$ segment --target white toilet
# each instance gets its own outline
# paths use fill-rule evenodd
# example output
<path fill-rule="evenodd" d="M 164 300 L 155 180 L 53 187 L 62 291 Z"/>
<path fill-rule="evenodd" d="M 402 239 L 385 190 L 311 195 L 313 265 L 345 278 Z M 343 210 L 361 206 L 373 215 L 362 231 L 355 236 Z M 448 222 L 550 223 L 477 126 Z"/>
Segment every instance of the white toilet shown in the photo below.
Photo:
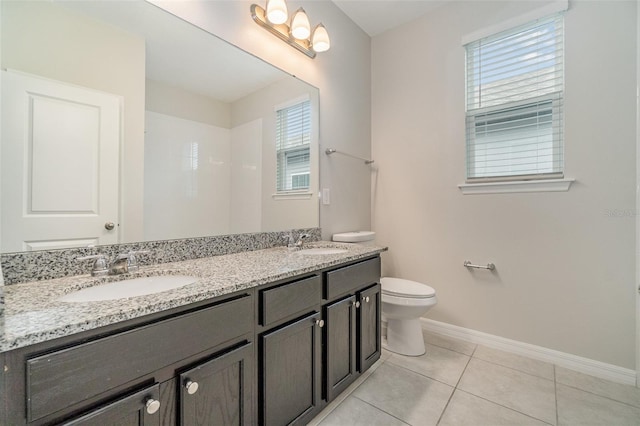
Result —
<path fill-rule="evenodd" d="M 426 352 L 420 321 L 420 317 L 426 313 L 431 307 L 437 304 L 435 290 L 430 286 L 413 281 L 398 278 L 384 277 L 381 281 L 382 292 L 381 299 L 383 321 L 387 321 L 387 338 L 383 342 L 383 346 L 390 351 L 403 355 L 416 356 L 422 355 Z M 333 234 L 333 241 L 367 244 L 372 244 L 375 238 L 375 233 L 370 231 L 360 231 L 337 234 Z"/>
<path fill-rule="evenodd" d="M 385 277 L 381 279 L 382 294 L 381 298 L 383 319 L 387 320 L 387 328 L 386 349 L 400 354 L 412 356 L 419 356 L 425 354 L 425 347 L 420 318 L 424 314 L 433 306 L 437 304 L 437 299 L 433 288 L 424 284 L 408 280 L 397 278 Z"/>

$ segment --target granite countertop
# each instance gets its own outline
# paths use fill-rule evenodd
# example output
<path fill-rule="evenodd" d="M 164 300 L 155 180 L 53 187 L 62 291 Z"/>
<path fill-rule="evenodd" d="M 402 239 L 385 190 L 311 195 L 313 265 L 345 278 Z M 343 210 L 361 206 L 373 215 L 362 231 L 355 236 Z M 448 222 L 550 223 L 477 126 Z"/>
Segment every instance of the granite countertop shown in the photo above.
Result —
<path fill-rule="evenodd" d="M 346 249 L 344 253 L 325 255 L 304 255 L 297 251 L 289 251 L 286 247 L 282 247 L 148 266 L 142 265 L 138 272 L 123 275 L 100 278 L 84 275 L 12 285 L 4 287 L 4 314 L 0 319 L 0 352 L 6 351 L 104 326 L 254 287 L 264 284 L 375 255 L 387 250 L 383 247 L 323 242 L 315 242 L 304 247 L 332 247 Z M 76 290 L 111 281 L 156 275 L 187 275 L 196 277 L 198 282 L 176 289 L 149 295 L 106 301 L 76 303 L 58 301 L 60 297 Z"/>

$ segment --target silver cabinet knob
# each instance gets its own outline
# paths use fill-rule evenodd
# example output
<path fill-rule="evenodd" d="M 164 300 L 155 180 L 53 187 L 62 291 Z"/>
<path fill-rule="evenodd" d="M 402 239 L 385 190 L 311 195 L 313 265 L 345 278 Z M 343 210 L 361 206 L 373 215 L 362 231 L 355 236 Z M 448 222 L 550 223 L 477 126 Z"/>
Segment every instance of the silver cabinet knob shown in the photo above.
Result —
<path fill-rule="evenodd" d="M 316 319 L 315 324 L 321 328 L 324 327 L 324 320 L 317 320 Z"/>
<path fill-rule="evenodd" d="M 370 297 L 368 296 L 364 297 L 363 295 L 362 299 L 365 303 L 369 303 L 370 299 Z"/>
<path fill-rule="evenodd" d="M 185 384 L 185 388 L 188 394 L 192 395 L 196 393 L 199 387 L 199 385 L 197 382 L 191 381 L 187 381 Z"/>
<path fill-rule="evenodd" d="M 105 229 L 109 230 L 109 231 L 114 229 L 115 228 L 115 224 L 112 222 L 108 222 L 106 223 L 105 224 Z"/>
<path fill-rule="evenodd" d="M 148 414 L 153 414 L 157 412 L 159 410 L 160 406 L 160 402 L 157 400 L 150 398 L 145 403 L 146 410 Z"/>
<path fill-rule="evenodd" d="M 354 301 L 353 303 L 353 307 L 354 306 L 357 308 L 361 307 L 360 306 L 360 302 L 358 301 Z"/>

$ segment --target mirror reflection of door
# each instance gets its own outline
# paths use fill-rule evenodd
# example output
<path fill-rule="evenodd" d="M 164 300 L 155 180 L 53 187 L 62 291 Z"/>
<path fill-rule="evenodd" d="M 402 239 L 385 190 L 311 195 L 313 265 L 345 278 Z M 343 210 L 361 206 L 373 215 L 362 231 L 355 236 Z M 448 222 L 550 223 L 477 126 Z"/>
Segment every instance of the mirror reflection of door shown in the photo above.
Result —
<path fill-rule="evenodd" d="M 118 242 L 119 184 L 120 107 L 122 99 L 118 96 L 17 72 L 2 71 L 2 100 L 1 191 L 3 198 L 1 209 L 2 230 L 0 245 L 2 252 L 78 247 L 96 244 L 113 244 Z"/>

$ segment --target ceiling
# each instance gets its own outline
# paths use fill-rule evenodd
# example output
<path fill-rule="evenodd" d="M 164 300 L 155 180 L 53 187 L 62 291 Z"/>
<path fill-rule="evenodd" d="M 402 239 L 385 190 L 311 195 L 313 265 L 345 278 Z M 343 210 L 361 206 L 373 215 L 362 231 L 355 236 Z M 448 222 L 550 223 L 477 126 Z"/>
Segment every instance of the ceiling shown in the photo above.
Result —
<path fill-rule="evenodd" d="M 350 18 L 371 37 L 411 21 L 444 4 L 446 0 L 333 0 L 334 3 Z"/>

